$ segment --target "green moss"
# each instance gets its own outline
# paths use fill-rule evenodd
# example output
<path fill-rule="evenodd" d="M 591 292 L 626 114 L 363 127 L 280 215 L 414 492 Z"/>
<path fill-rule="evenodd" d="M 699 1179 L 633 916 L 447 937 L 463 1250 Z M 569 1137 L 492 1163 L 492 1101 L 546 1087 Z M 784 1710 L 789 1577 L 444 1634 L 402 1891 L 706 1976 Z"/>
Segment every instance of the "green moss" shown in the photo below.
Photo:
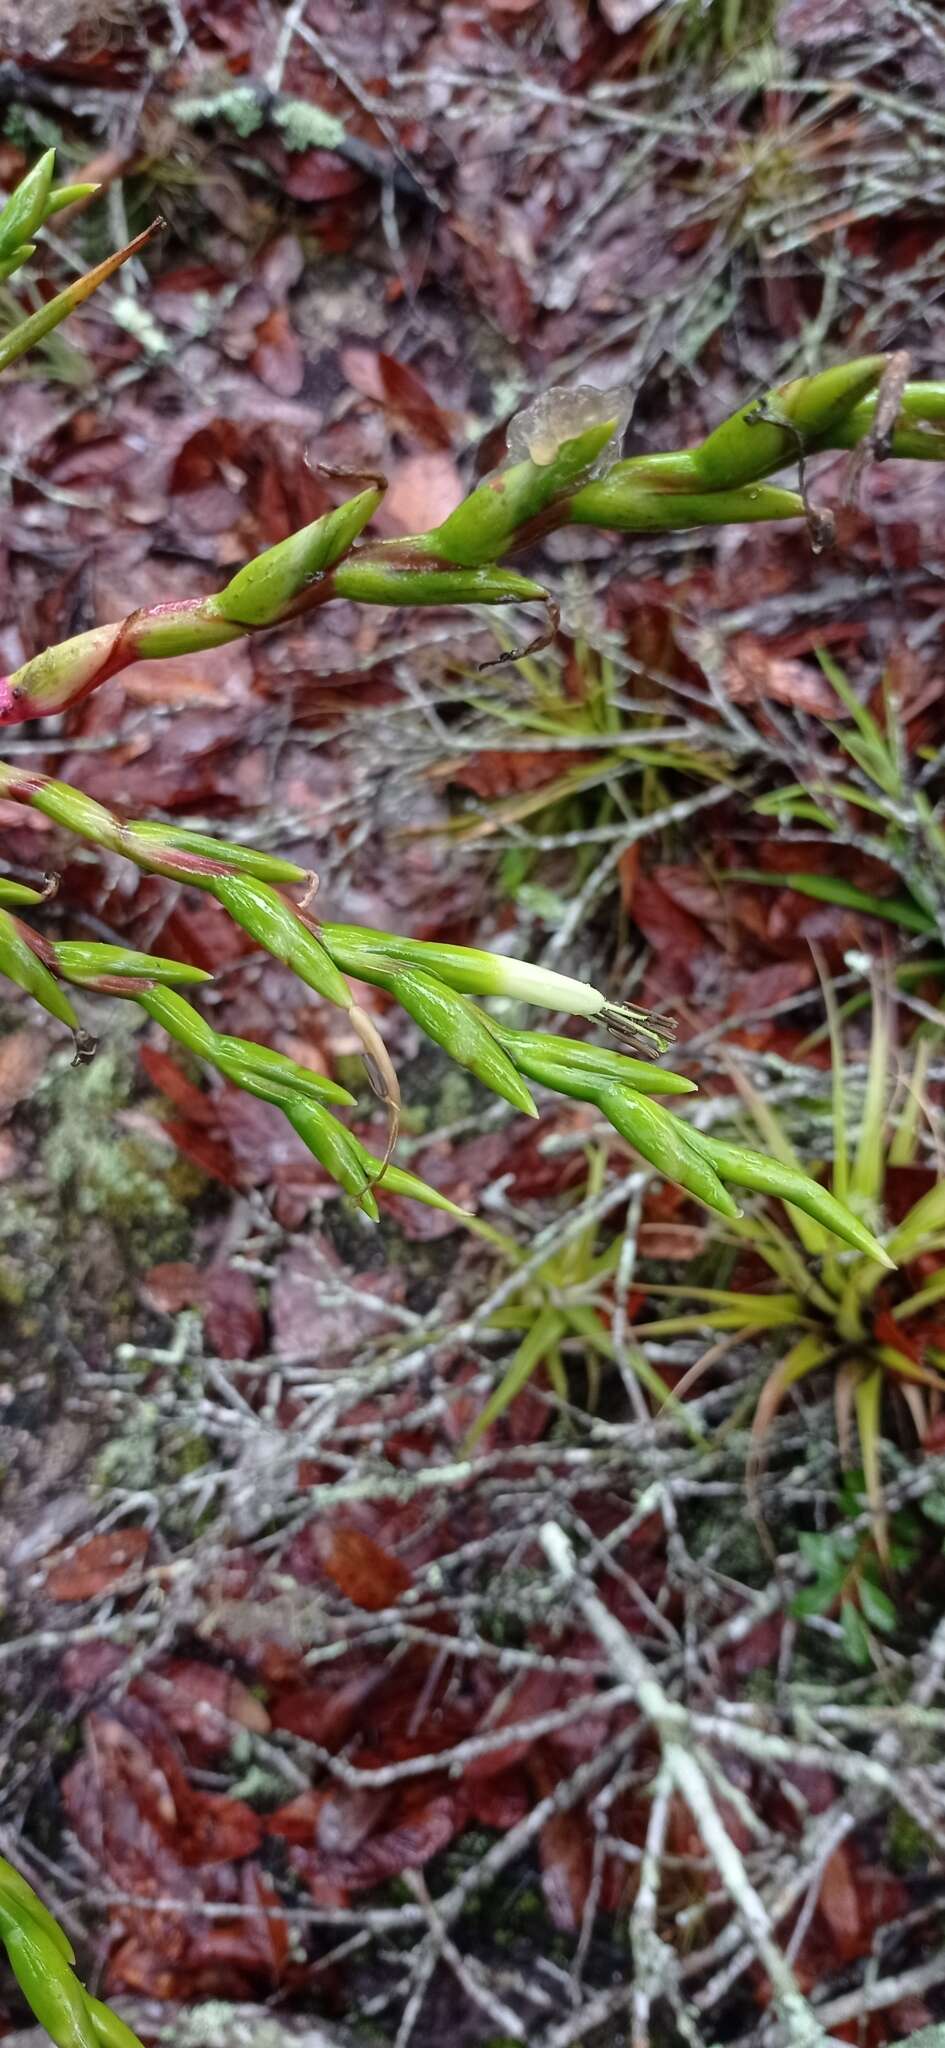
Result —
<path fill-rule="evenodd" d="M 68 1188 L 74 1213 L 81 1215 L 103 1214 L 118 1222 L 164 1220 L 175 1206 L 166 1183 L 167 1156 L 163 1147 L 141 1134 L 123 1132 L 115 1122 L 115 1111 L 127 1104 L 130 1088 L 128 1049 L 119 1042 L 103 1048 L 87 1066 L 58 1074 L 53 1085 L 53 1120 L 43 1147 L 43 1161 L 51 1185 L 64 1193 Z"/>
<path fill-rule="evenodd" d="M 469 1077 L 463 1070 L 451 1066 L 444 1075 L 433 1109 L 432 1120 L 434 1127 L 445 1126 L 461 1121 L 473 1112 L 475 1090 Z"/>
<path fill-rule="evenodd" d="M 105 1492 L 115 1486 L 135 1490 L 151 1489 L 159 1475 L 159 1409 L 154 1402 L 142 1397 L 136 1400 L 128 1429 L 123 1434 L 115 1436 L 101 1450 L 95 1463 L 93 1484 Z"/>
<path fill-rule="evenodd" d="M 886 1836 L 889 1861 L 895 1870 L 905 1875 L 929 1868 L 930 1859 L 936 1854 L 936 1845 L 910 1814 L 901 1808 L 895 1808 L 890 1818 Z"/>
<path fill-rule="evenodd" d="M 0 1258 L 0 1304 L 6 1307 L 21 1307 L 28 1298 L 29 1290 L 28 1280 L 21 1264 L 15 1258 Z"/>
<path fill-rule="evenodd" d="M 187 1438 L 174 1455 L 173 1461 L 177 1475 L 183 1477 L 200 1469 L 212 1461 L 214 1454 L 212 1447 L 204 1437 L 194 1436 Z"/>

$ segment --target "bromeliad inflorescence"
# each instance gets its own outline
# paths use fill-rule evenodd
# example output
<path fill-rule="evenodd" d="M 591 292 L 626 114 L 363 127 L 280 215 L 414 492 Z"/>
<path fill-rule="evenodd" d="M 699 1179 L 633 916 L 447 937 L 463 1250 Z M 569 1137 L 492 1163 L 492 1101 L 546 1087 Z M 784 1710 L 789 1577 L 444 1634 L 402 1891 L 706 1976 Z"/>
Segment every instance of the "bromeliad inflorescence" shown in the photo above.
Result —
<path fill-rule="evenodd" d="M 278 1105 L 329 1171 L 371 1216 L 380 1185 L 450 1206 L 392 1163 L 400 1102 L 397 1081 L 379 1033 L 349 987 L 347 975 L 384 988 L 449 1055 L 517 1109 L 536 1115 L 531 1085 L 589 1102 L 644 1159 L 724 1217 L 738 1216 L 732 1186 L 779 1194 L 880 1265 L 887 1256 L 860 1218 L 795 1166 L 702 1135 L 653 1096 L 686 1092 L 690 1083 L 640 1060 L 663 1053 L 674 1035 L 670 1021 L 609 1000 L 590 985 L 515 959 L 314 920 L 309 907 L 312 879 L 291 862 L 159 822 L 123 822 L 83 793 L 42 774 L 0 763 L 0 795 L 37 808 L 57 824 L 153 873 L 209 893 L 236 923 L 323 999 L 343 1008 L 361 1043 L 370 1081 L 389 1112 L 384 1156 L 373 1157 L 331 1111 L 351 1099 L 271 1050 L 214 1032 L 173 986 L 201 979 L 195 969 L 114 948 L 46 941 L 14 914 L 35 893 L 7 884 L 0 919 L 0 963 L 10 978 L 74 1031 L 79 1021 L 63 982 L 132 999 L 176 1038 L 236 1083 Z M 553 628 L 557 610 L 543 585 L 506 567 L 500 558 L 571 522 L 626 532 L 809 516 L 806 496 L 764 482 L 771 472 L 820 448 L 863 446 L 878 454 L 945 456 L 945 386 L 904 383 L 901 365 L 879 354 L 786 384 L 740 410 L 693 449 L 608 461 L 625 413 L 621 401 L 555 393 L 510 431 L 511 461 L 482 482 L 435 530 L 392 542 L 363 538 L 385 488 L 379 480 L 240 570 L 217 595 L 149 607 L 37 654 L 0 683 L 0 722 L 62 711 L 130 663 L 211 648 L 285 622 L 332 600 L 392 605 L 540 604 Z M 52 211 L 90 195 L 88 187 L 54 188 L 49 152 L 0 212 L 0 263 L 9 273 L 32 252 L 31 237 Z M 603 1025 L 627 1051 L 605 1050 L 565 1036 L 511 1029 L 476 998 L 507 997 Z M 0 368 L 63 318 L 131 251 L 126 249 L 54 300 L 0 343 Z"/>

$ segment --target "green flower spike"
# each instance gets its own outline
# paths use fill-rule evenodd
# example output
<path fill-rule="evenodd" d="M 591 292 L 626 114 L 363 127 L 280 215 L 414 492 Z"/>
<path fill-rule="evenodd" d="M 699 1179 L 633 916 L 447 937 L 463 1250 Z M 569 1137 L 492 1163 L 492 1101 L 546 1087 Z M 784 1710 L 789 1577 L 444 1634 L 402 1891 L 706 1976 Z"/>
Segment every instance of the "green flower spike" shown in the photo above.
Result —
<path fill-rule="evenodd" d="M 357 926 L 322 923 L 318 926 L 325 948 L 338 965 L 357 978 L 386 987 L 391 970 L 399 966 L 424 968 L 441 982 L 463 994 L 506 997 L 552 1010 L 598 1020 L 617 1037 L 654 1056 L 664 1052 L 675 1035 L 675 1022 L 630 1005 L 613 1004 L 592 985 L 535 964 L 478 949 L 414 940 Z"/>
<path fill-rule="evenodd" d="M 86 1991 L 73 1971 L 74 1953 L 67 1936 L 33 1890 L 8 1861 L 0 1857 L 0 1941 L 6 1949 L 13 1974 L 36 2020 L 45 2030 L 55 2048 L 143 2048 L 139 2038 L 109 2007 Z"/>

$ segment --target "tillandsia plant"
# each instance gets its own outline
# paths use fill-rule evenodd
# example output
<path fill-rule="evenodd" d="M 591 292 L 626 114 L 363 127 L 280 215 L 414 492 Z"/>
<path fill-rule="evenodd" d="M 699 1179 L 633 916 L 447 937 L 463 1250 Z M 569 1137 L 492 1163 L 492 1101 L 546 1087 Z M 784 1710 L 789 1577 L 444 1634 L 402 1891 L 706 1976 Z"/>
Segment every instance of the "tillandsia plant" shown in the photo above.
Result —
<path fill-rule="evenodd" d="M 95 184 L 54 185 L 55 150 L 49 149 L 9 196 L 0 214 L 0 282 L 9 278 L 31 258 L 36 248 L 34 237 L 51 217 L 90 198 L 98 189 Z M 148 243 L 163 224 L 157 219 L 139 236 L 60 292 L 33 314 L 20 320 L 0 338 L 0 370 L 5 369 L 38 343 L 96 291 L 119 267 Z"/>
<path fill-rule="evenodd" d="M 5 1949 L 16 1980 L 34 2016 L 57 2048 L 143 2048 L 138 2036 L 108 2005 L 93 1996 L 75 1975 L 75 1954 L 67 1935 L 26 1880 L 6 1859 L 0 1856 L 0 1943 Z"/>
<path fill-rule="evenodd" d="M 326 1107 L 326 1092 L 266 1049 L 220 1038 L 167 983 L 182 978 L 171 963 L 52 945 L 6 911 L 0 929 L 0 961 L 10 977 L 74 1030 L 78 1019 L 61 981 L 83 977 L 86 989 L 126 994 L 229 1078 L 278 1104 L 326 1167 L 369 1215 L 376 1214 L 375 1187 L 406 1186 L 392 1162 L 399 1098 L 395 1075 L 376 1028 L 349 990 L 347 974 L 386 989 L 449 1054 L 515 1107 L 536 1115 L 530 1083 L 587 1101 L 654 1167 L 729 1219 L 739 1214 L 730 1186 L 780 1193 L 881 1266 L 887 1256 L 861 1220 L 794 1165 L 703 1138 L 652 1098 L 689 1085 L 632 1055 L 659 1056 L 674 1036 L 672 1022 L 607 998 L 589 984 L 498 955 L 315 921 L 310 908 L 314 880 L 295 864 L 166 824 L 122 821 L 75 789 L 35 772 L 0 763 L 0 794 L 40 809 L 55 822 L 145 870 L 209 892 L 241 927 L 320 995 L 344 1009 L 361 1040 L 371 1081 L 388 1110 L 387 1148 L 375 1159 Z M 389 543 L 362 539 L 385 486 L 378 480 L 239 571 L 216 596 L 151 607 L 52 647 L 0 682 L 0 719 L 8 723 L 63 710 L 133 661 L 198 651 L 286 622 L 331 600 L 424 605 L 538 602 L 554 627 L 556 608 L 545 587 L 506 568 L 500 558 L 571 522 L 633 532 L 812 514 L 807 496 L 765 484 L 767 473 L 822 446 L 864 446 L 874 452 L 945 455 L 945 386 L 908 386 L 899 359 L 875 356 L 786 385 L 731 417 L 696 448 L 608 463 L 608 452 L 626 413 L 625 399 L 586 390 L 551 392 L 519 416 L 510 430 L 511 457 L 432 532 Z M 475 995 L 511 998 L 604 1024 L 632 1056 L 564 1037 L 510 1029 L 471 1000 Z M 47 157 L 6 205 L 8 248 L 23 251 L 50 204 L 52 163 Z M 420 1199 L 444 1201 L 407 1175 Z M 305 891 L 298 903 L 285 892 L 295 884 Z"/>
<path fill-rule="evenodd" d="M 213 1030 L 180 990 L 207 978 L 192 966 L 119 947 L 43 937 L 20 913 L 42 902 L 41 893 L 9 880 L 0 889 L 0 970 L 74 1034 L 80 1057 L 91 1051 L 70 991 L 126 998 L 223 1077 L 278 1107 L 326 1169 L 370 1217 L 382 1190 L 407 1194 L 461 1216 L 446 1198 L 395 1164 L 398 1085 L 380 1037 L 348 986 L 348 975 L 386 990 L 435 1042 L 514 1108 L 534 1115 L 533 1086 L 590 1103 L 635 1152 L 747 1235 L 731 1187 L 779 1196 L 804 1218 L 802 1243 L 824 1268 L 809 1279 L 822 1315 L 841 1267 L 833 1236 L 860 1254 L 850 1314 L 865 1313 L 887 1267 L 945 1226 L 943 1203 L 898 1229 L 885 1249 L 856 1208 L 861 1169 L 822 1189 L 767 1132 L 773 1156 L 706 1137 L 655 1098 L 690 1093 L 692 1083 L 649 1063 L 670 1045 L 674 1026 L 581 981 L 485 951 L 422 942 L 313 917 L 313 877 L 287 860 L 160 822 L 122 821 L 82 792 L 36 771 L 0 763 L 0 794 L 143 870 L 210 894 L 237 924 L 324 1000 L 342 1007 L 359 1035 L 371 1080 L 388 1109 L 387 1147 L 374 1157 L 334 1111 L 353 1106 L 348 1093 L 267 1047 Z M 788 383 L 742 408 L 695 448 L 613 460 L 626 400 L 611 393 L 553 391 L 514 422 L 509 463 L 484 480 L 435 530 L 391 542 L 365 537 L 386 486 L 372 477 L 346 502 L 246 565 L 212 596 L 149 606 L 38 653 L 0 682 L 0 724 L 61 713 L 135 661 L 198 653 L 279 626 L 334 601 L 401 606 L 537 605 L 544 617 L 538 647 L 555 631 L 557 607 L 542 583 L 509 567 L 506 561 L 560 527 L 579 523 L 622 534 L 806 517 L 819 544 L 829 524 L 811 505 L 803 478 L 806 456 L 830 447 L 942 459 L 945 454 L 945 384 L 907 383 L 900 358 L 875 355 Z M 78 1982 L 68 1941 L 26 1882 L 4 1863 L 0 1867 L 0 1933 L 31 2009 L 59 2048 L 135 2048 L 135 2035 Z M 55 187 L 49 152 L 9 198 L 0 216 L 0 275 L 9 276 L 32 254 L 35 236 L 48 216 L 91 195 L 88 187 Z M 148 240 L 153 228 L 18 323 L 0 342 L 0 369 L 16 362 Z M 512 1028 L 481 999 L 508 998 L 605 1027 L 622 1049 L 606 1049 L 566 1035 Z M 854 1393 L 868 1430 L 875 1379 L 870 1368 Z M 801 467 L 799 493 L 766 480 L 789 463 Z M 770 1243 L 791 1269 L 804 1263 L 772 1225 Z M 901 1373 L 921 1393 L 927 1368 Z M 790 1314 L 805 1317 L 799 1276 Z M 905 1325 L 918 1308 L 907 1298 L 899 1313 Z"/>
<path fill-rule="evenodd" d="M 790 1389 L 821 1370 L 832 1370 L 839 1440 L 845 1464 L 862 1468 L 880 1558 L 890 1558 L 880 1465 L 884 1402 L 893 1398 L 921 1443 L 945 1396 L 945 1265 L 945 1183 L 935 1180 L 898 1222 L 890 1221 L 895 1169 L 919 1164 L 930 1040 L 919 1041 L 899 1082 L 893 1082 L 891 1007 L 881 989 L 874 992 L 873 1022 L 860 1125 L 855 1145 L 851 1141 L 842 1040 L 833 990 L 824 984 L 832 1043 L 833 1195 L 883 1236 L 888 1265 L 899 1269 L 892 1278 L 870 1257 L 837 1256 L 815 1212 L 788 1199 L 784 1218 L 768 1207 L 727 1226 L 759 1271 L 761 1286 L 736 1290 L 678 1285 L 651 1288 L 650 1293 L 677 1298 L 678 1312 L 636 1325 L 636 1337 L 666 1337 L 692 1332 L 740 1332 L 746 1340 L 774 1331 L 787 1345 L 764 1384 L 752 1418 L 751 1492 L 756 1499 L 768 1432 Z M 749 1117 L 783 1170 L 797 1170 L 793 1149 L 775 1110 L 740 1076 L 736 1077 Z"/>

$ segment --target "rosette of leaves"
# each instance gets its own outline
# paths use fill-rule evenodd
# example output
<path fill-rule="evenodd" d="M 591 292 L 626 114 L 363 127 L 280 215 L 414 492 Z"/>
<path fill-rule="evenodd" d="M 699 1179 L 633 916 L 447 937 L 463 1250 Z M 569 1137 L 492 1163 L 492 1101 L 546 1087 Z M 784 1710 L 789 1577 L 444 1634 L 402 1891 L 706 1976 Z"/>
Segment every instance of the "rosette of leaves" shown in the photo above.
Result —
<path fill-rule="evenodd" d="M 862 1468 L 880 1557 L 890 1559 L 880 1466 L 884 1407 L 893 1402 L 921 1442 L 945 1395 L 945 1333 L 941 1305 L 945 1298 L 945 1183 L 934 1179 L 899 1221 L 890 1221 L 893 1171 L 919 1162 L 930 1041 L 918 1041 L 904 1080 L 894 1083 L 889 1002 L 876 991 L 862 1115 L 855 1139 L 851 1133 L 842 1040 L 833 991 L 825 987 L 832 1042 L 832 1196 L 883 1239 L 885 1265 L 859 1250 L 840 1254 L 815 1211 L 789 1197 L 780 1213 L 767 1205 L 727 1226 L 735 1243 L 752 1253 L 766 1278 L 755 1291 L 679 1285 L 650 1288 L 651 1294 L 675 1297 L 677 1312 L 636 1325 L 636 1336 L 661 1338 L 688 1333 L 740 1332 L 746 1340 L 775 1332 L 785 1347 L 764 1382 L 753 1419 L 750 1472 L 754 1492 L 763 1466 L 767 1436 L 790 1391 L 816 1373 L 832 1371 L 839 1443 L 846 1466 Z M 797 1160 L 784 1126 L 771 1106 L 741 1079 L 740 1087 L 752 1124 L 782 1169 L 797 1170 Z"/>

